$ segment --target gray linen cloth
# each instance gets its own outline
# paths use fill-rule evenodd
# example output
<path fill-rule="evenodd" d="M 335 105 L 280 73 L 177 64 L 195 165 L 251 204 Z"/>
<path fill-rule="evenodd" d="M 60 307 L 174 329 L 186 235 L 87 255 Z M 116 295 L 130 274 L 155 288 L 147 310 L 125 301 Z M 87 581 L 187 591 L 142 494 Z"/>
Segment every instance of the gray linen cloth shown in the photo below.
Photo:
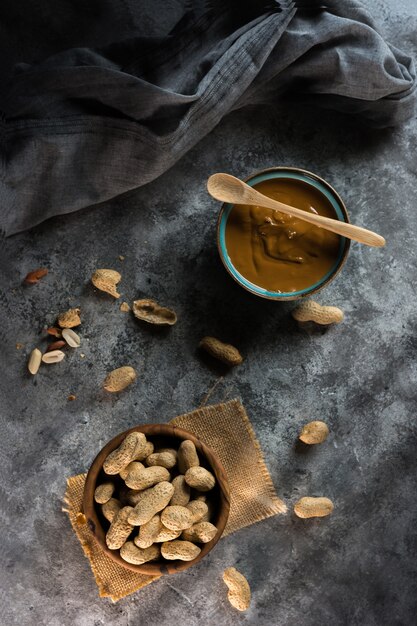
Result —
<path fill-rule="evenodd" d="M 390 126 L 401 122 L 413 114 L 416 91 L 416 76 L 412 59 L 383 39 L 365 8 L 354 0 L 259 2 L 185 2 L 178 23 L 166 36 L 144 36 L 134 31 L 144 10 L 143 3 L 126 1 L 120 4 L 128 8 L 129 19 L 120 38 L 121 6 L 118 15 L 118 40 L 99 46 L 70 47 L 63 49 L 54 41 L 50 48 L 59 50 L 42 60 L 16 63 L 0 102 L 2 111 L 1 126 L 2 174 L 0 184 L 0 228 L 7 235 L 29 228 L 54 215 L 68 213 L 106 200 L 150 182 L 170 167 L 216 125 L 228 111 L 259 103 L 275 103 L 286 94 L 293 94 L 302 101 L 356 115 L 377 126 Z M 91 1 L 91 20 L 112 32 L 112 12 L 118 4 L 115 0 Z M 49 25 L 43 25 L 31 38 L 48 37 Z M 65 25 L 65 13 L 59 14 L 53 5 L 49 13 Z M 89 9 L 77 4 L 80 14 Z"/>

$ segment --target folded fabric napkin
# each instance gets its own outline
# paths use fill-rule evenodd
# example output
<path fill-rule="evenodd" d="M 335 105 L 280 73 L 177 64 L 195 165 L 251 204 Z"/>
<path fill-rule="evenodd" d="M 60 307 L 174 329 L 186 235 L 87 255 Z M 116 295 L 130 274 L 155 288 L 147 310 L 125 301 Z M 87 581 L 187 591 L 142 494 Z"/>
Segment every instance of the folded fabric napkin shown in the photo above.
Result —
<path fill-rule="evenodd" d="M 25 21 L 11 17 L 3 31 L 3 49 L 0 65 L 9 80 L 0 97 L 1 174 L 0 179 L 0 228 L 8 235 L 30 227 L 54 215 L 67 213 L 98 203 L 145 184 L 162 174 L 214 127 L 231 110 L 255 103 L 276 103 L 283 93 L 296 93 L 306 102 L 361 115 L 380 126 L 396 124 L 412 115 L 416 90 L 416 77 L 412 58 L 384 41 L 367 11 L 357 0 L 252 0 L 248 2 L 209 0 L 198 2 L 144 2 L 97 0 L 75 6 L 61 0 L 46 0 L 40 6 L 26 1 Z M 157 36 L 149 36 L 143 25 L 153 25 Z M 177 25 L 165 34 L 175 15 L 178 19 Z"/>
<path fill-rule="evenodd" d="M 221 404 L 205 407 L 172 419 L 171 423 L 187 430 L 196 435 L 216 452 L 225 469 L 228 478 L 231 496 L 231 505 L 229 518 L 223 536 L 266 518 L 286 511 L 286 506 L 277 496 L 274 486 L 264 461 L 259 443 L 256 438 L 252 426 L 240 401 L 233 400 Z M 64 510 L 68 515 L 72 526 L 90 563 L 101 597 L 110 597 L 114 602 L 136 591 L 159 578 L 135 573 L 120 566 L 106 555 L 95 540 L 88 527 L 82 511 L 82 502 L 86 473 L 68 478 Z"/>

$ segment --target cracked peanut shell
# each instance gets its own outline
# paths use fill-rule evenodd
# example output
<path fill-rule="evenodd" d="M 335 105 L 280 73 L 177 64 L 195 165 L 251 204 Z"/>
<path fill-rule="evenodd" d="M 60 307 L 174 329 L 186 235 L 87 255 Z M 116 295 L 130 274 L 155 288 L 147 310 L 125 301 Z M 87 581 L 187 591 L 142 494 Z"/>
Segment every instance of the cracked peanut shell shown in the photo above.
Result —
<path fill-rule="evenodd" d="M 80 308 L 72 308 L 58 315 L 58 325 L 62 328 L 72 328 L 81 325 L 80 312 Z"/>
<path fill-rule="evenodd" d="M 160 325 L 174 325 L 177 321 L 177 314 L 171 309 L 161 306 L 153 300 L 149 299 L 141 299 L 133 302 L 133 312 L 136 318 L 151 324 Z"/>
<path fill-rule="evenodd" d="M 121 278 L 121 274 L 115 270 L 107 269 L 97 269 L 94 273 L 91 279 L 94 286 L 101 291 L 105 292 L 109 294 L 115 298 L 119 298 L 120 296 L 116 289 L 116 285 L 120 282 Z"/>

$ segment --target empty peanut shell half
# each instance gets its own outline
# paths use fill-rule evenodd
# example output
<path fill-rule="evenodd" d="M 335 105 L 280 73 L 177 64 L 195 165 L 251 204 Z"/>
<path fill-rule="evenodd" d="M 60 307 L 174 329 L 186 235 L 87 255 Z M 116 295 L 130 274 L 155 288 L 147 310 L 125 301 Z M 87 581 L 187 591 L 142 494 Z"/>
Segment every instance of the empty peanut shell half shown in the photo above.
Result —
<path fill-rule="evenodd" d="M 113 392 L 117 392 L 121 391 L 135 381 L 136 377 L 136 372 L 133 367 L 129 366 L 124 366 L 114 370 L 108 374 L 104 381 L 103 386 L 106 391 Z"/>
<path fill-rule="evenodd" d="M 74 308 L 62 313 L 58 317 L 58 325 L 62 328 L 72 328 L 77 326 L 81 324 L 80 313 L 80 308 Z"/>
<path fill-rule="evenodd" d="M 141 299 L 133 302 L 133 312 L 136 318 L 147 322 L 151 324 L 160 325 L 174 325 L 177 321 L 177 317 L 175 312 L 169 308 L 163 307 L 154 301 L 149 299 Z"/>
<path fill-rule="evenodd" d="M 94 273 L 91 279 L 92 283 L 96 288 L 109 294 L 118 299 L 120 296 L 116 289 L 116 285 L 120 282 L 121 278 L 121 274 L 115 270 L 107 269 L 97 269 Z"/>

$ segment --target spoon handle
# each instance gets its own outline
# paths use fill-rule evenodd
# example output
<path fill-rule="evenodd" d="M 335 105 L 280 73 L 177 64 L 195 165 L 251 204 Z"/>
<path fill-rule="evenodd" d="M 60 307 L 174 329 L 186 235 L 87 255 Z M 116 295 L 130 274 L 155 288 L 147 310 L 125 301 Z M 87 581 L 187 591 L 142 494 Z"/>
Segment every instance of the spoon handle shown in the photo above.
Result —
<path fill-rule="evenodd" d="M 338 220 L 309 213 L 268 197 L 253 189 L 252 190 L 251 197 L 255 204 L 285 213 L 291 216 L 296 217 L 310 223 L 340 235 L 367 245 L 377 247 L 381 247 L 385 245 L 385 239 L 376 233 L 367 229 L 348 223 L 342 222 Z"/>

